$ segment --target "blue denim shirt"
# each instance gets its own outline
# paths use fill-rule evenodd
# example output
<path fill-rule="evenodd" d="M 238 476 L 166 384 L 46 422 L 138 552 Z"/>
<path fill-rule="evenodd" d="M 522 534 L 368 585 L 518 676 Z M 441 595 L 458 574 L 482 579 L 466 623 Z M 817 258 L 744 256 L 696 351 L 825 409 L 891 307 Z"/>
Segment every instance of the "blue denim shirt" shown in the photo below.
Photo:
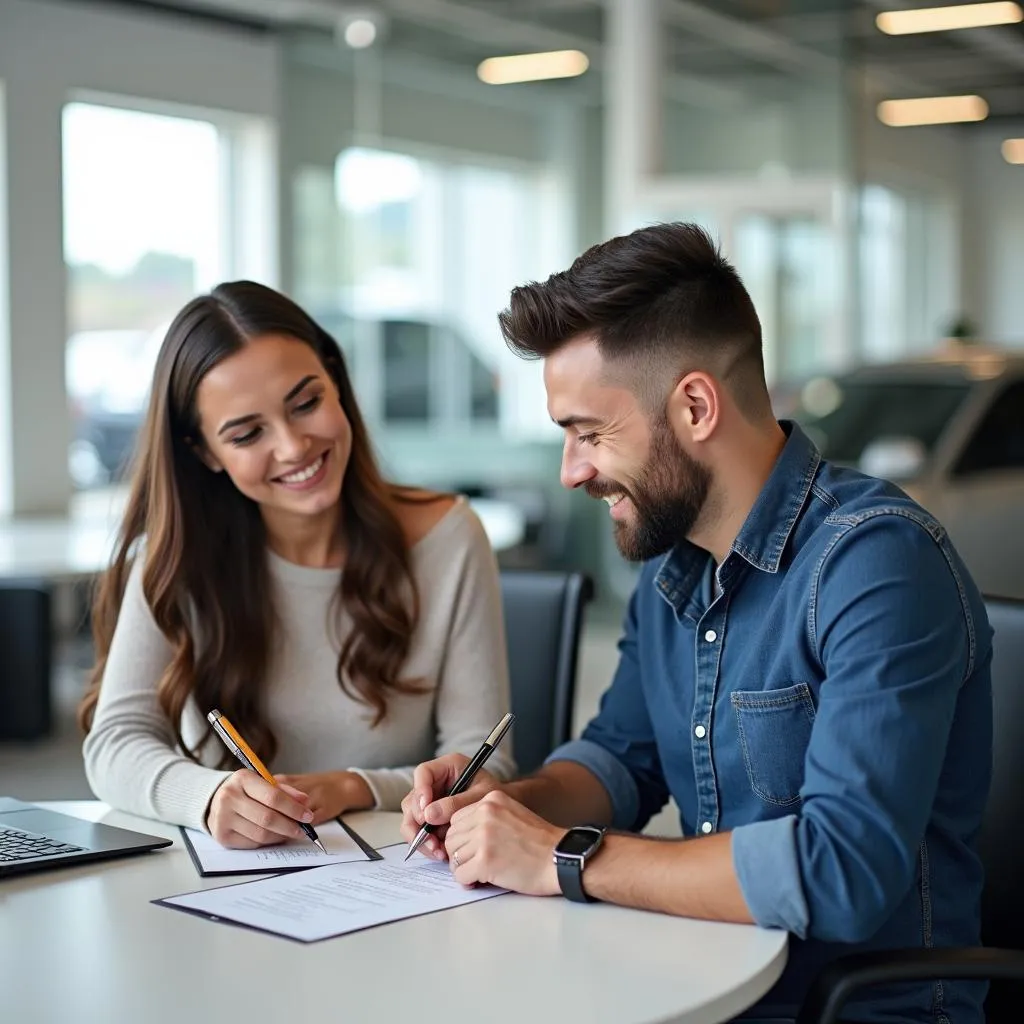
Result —
<path fill-rule="evenodd" d="M 592 770 L 611 795 L 615 827 L 637 831 L 673 796 L 687 837 L 732 830 L 732 857 L 744 897 L 757 924 L 791 932 L 788 967 L 774 989 L 746 1015 L 752 1019 L 792 1018 L 812 977 L 825 961 L 856 949 L 977 944 L 982 871 L 974 846 L 989 787 L 991 764 L 990 629 L 981 597 L 940 525 L 895 486 L 825 462 L 799 427 L 783 423 L 789 440 L 717 575 L 709 554 L 684 542 L 665 557 L 645 564 L 628 607 L 616 676 L 581 739 L 558 748 L 550 760 L 573 760 Z M 869 990 L 843 1016 L 858 1021 L 982 1024 L 983 984 L 945 981 Z"/>

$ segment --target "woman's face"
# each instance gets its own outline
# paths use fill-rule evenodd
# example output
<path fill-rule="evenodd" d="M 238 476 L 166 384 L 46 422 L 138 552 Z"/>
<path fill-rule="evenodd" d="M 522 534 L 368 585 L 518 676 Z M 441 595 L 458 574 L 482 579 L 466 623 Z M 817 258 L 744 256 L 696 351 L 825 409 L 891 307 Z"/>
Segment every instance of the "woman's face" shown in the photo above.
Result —
<path fill-rule="evenodd" d="M 265 519 L 321 516 L 336 509 L 351 449 L 352 428 L 341 406 L 337 389 L 312 346 L 287 335 L 270 334 L 257 337 L 213 368 L 202 380 L 197 391 L 197 407 L 203 443 L 201 457 L 212 470 L 226 472 L 238 490 L 258 504 Z"/>

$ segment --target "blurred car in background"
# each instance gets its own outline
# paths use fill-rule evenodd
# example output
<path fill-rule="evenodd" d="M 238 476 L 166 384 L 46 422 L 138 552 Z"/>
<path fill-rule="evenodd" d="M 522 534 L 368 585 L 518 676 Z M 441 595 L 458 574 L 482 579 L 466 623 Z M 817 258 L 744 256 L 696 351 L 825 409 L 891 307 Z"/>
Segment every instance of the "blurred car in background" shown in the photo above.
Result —
<path fill-rule="evenodd" d="M 797 420 L 828 459 L 895 482 L 942 522 L 983 593 L 1024 598 L 1024 353 L 974 346 L 954 346 L 921 359 L 863 367 L 837 376 L 824 376 L 772 390 L 776 416 Z"/>
<path fill-rule="evenodd" d="M 362 410 L 369 420 L 393 428 L 449 427 L 455 432 L 488 424 L 497 425 L 499 413 L 498 376 L 459 330 L 416 316 L 386 316 L 379 319 L 356 319 L 341 311 L 314 310 L 314 317 L 341 345 Z M 82 489 L 119 481 L 127 469 L 146 407 L 154 367 L 168 324 L 151 331 L 87 331 L 70 337 L 66 351 L 66 381 L 73 421 L 73 439 L 69 452 L 69 469 L 75 485 Z"/>
<path fill-rule="evenodd" d="M 73 435 L 69 450 L 69 471 L 75 485 L 80 488 L 99 486 L 117 479 L 130 455 L 145 406 L 156 356 L 166 329 L 165 325 L 155 330 L 98 330 L 77 332 L 68 339 L 65 354 L 65 381 L 71 413 Z"/>

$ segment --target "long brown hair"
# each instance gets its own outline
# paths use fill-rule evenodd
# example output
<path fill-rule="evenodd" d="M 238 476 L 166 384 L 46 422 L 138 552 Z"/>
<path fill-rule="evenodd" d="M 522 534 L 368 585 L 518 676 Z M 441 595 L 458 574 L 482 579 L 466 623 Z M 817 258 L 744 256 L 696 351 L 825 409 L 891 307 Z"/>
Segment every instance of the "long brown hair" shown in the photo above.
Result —
<path fill-rule="evenodd" d="M 249 281 L 225 283 L 190 302 L 171 323 L 157 358 L 148 410 L 137 442 L 129 498 L 111 566 L 99 582 L 93 607 L 92 624 L 97 659 L 77 715 L 81 728 L 89 731 L 133 559 L 143 557 L 142 590 L 156 623 L 173 647 L 173 659 L 157 685 L 158 698 L 182 750 L 195 761 L 210 731 L 190 750 L 180 732 L 182 712 L 190 695 L 203 713 L 216 706 L 225 711 L 261 757 L 271 762 L 278 747 L 261 700 L 276 620 L 267 561 L 265 528 L 257 504 L 236 489 L 227 474 L 210 472 L 193 449 L 201 436 L 196 405 L 199 385 L 210 369 L 260 335 L 281 334 L 300 340 L 313 348 L 336 387 L 353 436 L 340 497 L 346 556 L 335 604 L 350 616 L 353 627 L 341 645 L 336 671 L 342 690 L 372 708 L 374 726 L 386 716 L 388 694 L 421 691 L 421 683 L 399 678 L 420 613 L 404 530 L 391 504 L 408 494 L 382 479 L 338 344 L 295 303 L 274 290 Z"/>

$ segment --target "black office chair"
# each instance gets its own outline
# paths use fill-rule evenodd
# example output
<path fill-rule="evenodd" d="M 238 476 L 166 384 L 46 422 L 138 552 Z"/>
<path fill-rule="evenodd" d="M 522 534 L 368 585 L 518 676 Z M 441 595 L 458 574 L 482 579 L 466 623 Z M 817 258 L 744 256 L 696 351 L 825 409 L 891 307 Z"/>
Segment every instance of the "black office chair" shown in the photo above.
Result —
<path fill-rule="evenodd" d="M 517 715 L 513 735 L 513 751 L 520 774 L 536 770 L 553 749 L 570 738 L 580 636 L 584 606 L 593 596 L 592 580 L 579 573 L 503 570 L 501 580 L 505 625 L 508 644 L 512 710 Z"/>
<path fill-rule="evenodd" d="M 1019 986 L 1008 983 L 1024 981 L 1024 884 L 1020 877 L 1020 866 L 1024 861 L 1024 641 L 1024 601 L 986 597 L 986 607 L 994 631 L 992 674 L 994 729 L 992 786 L 978 844 L 986 875 L 982 903 L 982 936 L 985 947 L 893 950 L 850 955 L 830 963 L 814 981 L 797 1018 L 797 1024 L 838 1024 L 842 1008 L 855 992 L 868 986 L 898 982 L 943 979 L 992 980 L 986 1007 L 987 1024 L 1020 1024 L 1021 1010 Z"/>
<path fill-rule="evenodd" d="M 52 725 L 51 676 L 52 663 L 51 642 L 51 590 L 49 584 L 41 580 L 24 579 L 0 581 L 0 740 L 30 740 L 42 738 L 50 733 Z"/>

